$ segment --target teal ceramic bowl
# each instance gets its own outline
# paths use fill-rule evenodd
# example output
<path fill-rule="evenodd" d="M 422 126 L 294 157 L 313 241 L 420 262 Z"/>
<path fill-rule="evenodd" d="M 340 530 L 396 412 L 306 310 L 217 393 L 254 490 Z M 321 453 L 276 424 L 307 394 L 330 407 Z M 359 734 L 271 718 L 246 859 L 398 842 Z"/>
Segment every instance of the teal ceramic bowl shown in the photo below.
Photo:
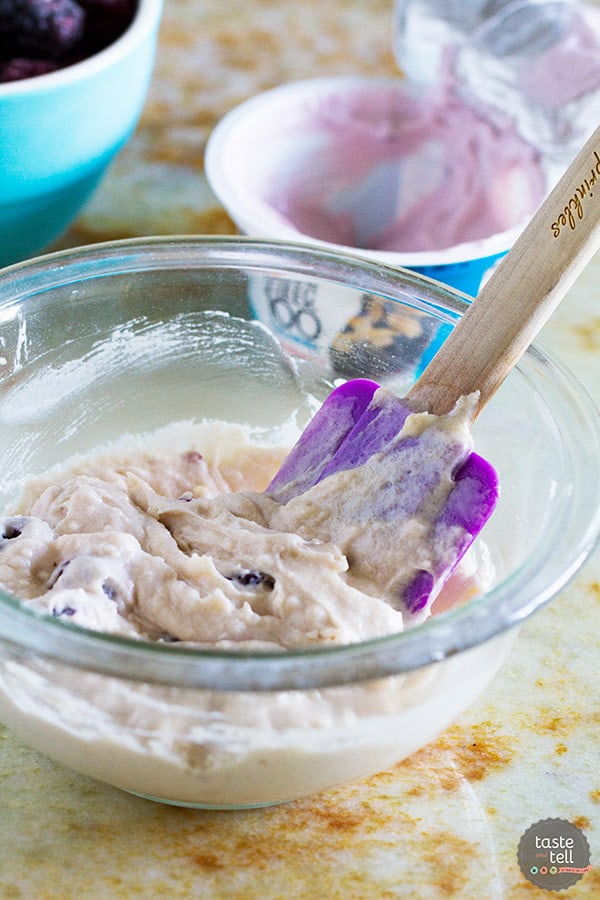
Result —
<path fill-rule="evenodd" d="M 41 76 L 0 84 L 0 266 L 16 262 L 43 250 L 67 228 L 90 197 L 112 160 L 133 132 L 144 105 L 154 63 L 158 31 L 162 10 L 162 0 L 139 0 L 137 12 L 130 26 L 119 39 L 100 52 L 78 63 Z"/>

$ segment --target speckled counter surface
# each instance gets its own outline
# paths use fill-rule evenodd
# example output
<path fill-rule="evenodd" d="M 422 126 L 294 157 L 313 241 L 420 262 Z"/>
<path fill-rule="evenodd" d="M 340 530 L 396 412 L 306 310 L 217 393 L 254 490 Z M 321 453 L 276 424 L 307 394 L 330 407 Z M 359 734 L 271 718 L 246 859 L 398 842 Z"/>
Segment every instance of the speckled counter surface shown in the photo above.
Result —
<path fill-rule="evenodd" d="M 76 775 L 28 749 L 0 726 L 0 898 L 36 900 L 110 900 L 114 898 L 424 898 L 458 898 L 492 900 L 553 896 L 524 880 L 515 855 L 521 834 L 535 821 L 552 817 L 567 819 L 584 831 L 591 849 L 592 870 L 560 897 L 600 897 L 600 556 L 598 551 L 562 595 L 524 626 L 506 664 L 479 702 L 436 742 L 393 770 L 317 797 L 268 810 L 233 813 L 204 812 L 162 807 L 134 798 Z M 303 0 L 167 0 L 155 75 L 141 125 L 80 219 L 60 243 L 60 247 L 131 235 L 235 231 L 203 179 L 203 147 L 212 127 L 227 110 L 253 93 L 284 81 L 321 73 L 396 73 L 390 42 L 391 1 Z M 600 258 L 596 258 L 575 285 L 538 343 L 568 363 L 600 404 Z"/>

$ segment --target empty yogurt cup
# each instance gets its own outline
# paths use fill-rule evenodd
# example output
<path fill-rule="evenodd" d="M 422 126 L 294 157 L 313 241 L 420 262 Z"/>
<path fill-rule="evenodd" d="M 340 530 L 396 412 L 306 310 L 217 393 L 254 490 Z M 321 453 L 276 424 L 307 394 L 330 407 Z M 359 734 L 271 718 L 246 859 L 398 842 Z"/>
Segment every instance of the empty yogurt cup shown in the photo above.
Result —
<path fill-rule="evenodd" d="M 547 192 L 553 179 L 538 150 L 521 137 L 510 118 L 490 108 L 469 106 L 454 89 L 436 86 L 425 92 L 400 79 L 328 76 L 282 85 L 246 101 L 225 116 L 210 135 L 204 168 L 213 190 L 242 233 L 256 237 L 300 241 L 356 253 L 387 264 L 409 268 L 474 296 L 487 272 L 508 250 Z"/>

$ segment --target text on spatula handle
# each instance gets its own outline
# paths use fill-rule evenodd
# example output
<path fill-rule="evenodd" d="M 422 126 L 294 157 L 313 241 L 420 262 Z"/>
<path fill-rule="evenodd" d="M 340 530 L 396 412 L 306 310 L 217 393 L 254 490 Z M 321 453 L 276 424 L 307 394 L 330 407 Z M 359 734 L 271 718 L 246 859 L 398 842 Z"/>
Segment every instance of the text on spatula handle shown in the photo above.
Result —
<path fill-rule="evenodd" d="M 557 239 L 562 231 L 567 225 L 572 232 L 576 229 L 578 221 L 583 220 L 585 213 L 583 204 L 587 198 L 593 198 L 593 189 L 598 183 L 600 179 L 600 156 L 597 150 L 594 150 L 594 162 L 590 165 L 590 177 L 584 178 L 567 204 L 551 226 L 553 235 Z"/>

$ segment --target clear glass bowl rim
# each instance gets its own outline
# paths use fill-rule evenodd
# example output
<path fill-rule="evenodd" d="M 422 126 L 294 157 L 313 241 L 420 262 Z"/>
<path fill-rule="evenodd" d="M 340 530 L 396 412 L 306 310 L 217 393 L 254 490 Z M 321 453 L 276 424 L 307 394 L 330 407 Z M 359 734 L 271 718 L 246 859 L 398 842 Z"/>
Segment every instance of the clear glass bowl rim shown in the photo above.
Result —
<path fill-rule="evenodd" d="M 563 522 L 555 522 L 552 534 L 568 534 L 569 544 L 561 546 L 560 564 L 554 544 L 541 546 L 523 565 L 484 596 L 448 613 L 432 618 L 415 629 L 352 645 L 274 652 L 213 651 L 138 641 L 90 631 L 24 609 L 16 599 L 0 592 L 0 652 L 46 657 L 78 669 L 138 681 L 223 691 L 304 690 L 361 682 L 408 672 L 474 648 L 516 627 L 553 598 L 572 578 L 596 545 L 600 531 L 600 481 L 579 477 Z M 455 323 L 468 304 L 467 296 L 408 270 L 308 245 L 234 236 L 212 237 L 184 235 L 126 239 L 60 251 L 10 266 L 0 272 L 0 317 L 3 311 L 51 287 L 123 272 L 147 271 L 168 266 L 175 269 L 222 268 L 307 274 L 401 301 L 409 291 L 420 308 Z M 589 395 L 569 370 L 532 345 L 516 368 L 533 378 L 541 370 L 552 375 L 553 385 L 562 396 L 561 410 L 569 419 L 560 425 L 573 453 L 583 446 L 592 457 L 600 460 L 600 415 Z"/>

